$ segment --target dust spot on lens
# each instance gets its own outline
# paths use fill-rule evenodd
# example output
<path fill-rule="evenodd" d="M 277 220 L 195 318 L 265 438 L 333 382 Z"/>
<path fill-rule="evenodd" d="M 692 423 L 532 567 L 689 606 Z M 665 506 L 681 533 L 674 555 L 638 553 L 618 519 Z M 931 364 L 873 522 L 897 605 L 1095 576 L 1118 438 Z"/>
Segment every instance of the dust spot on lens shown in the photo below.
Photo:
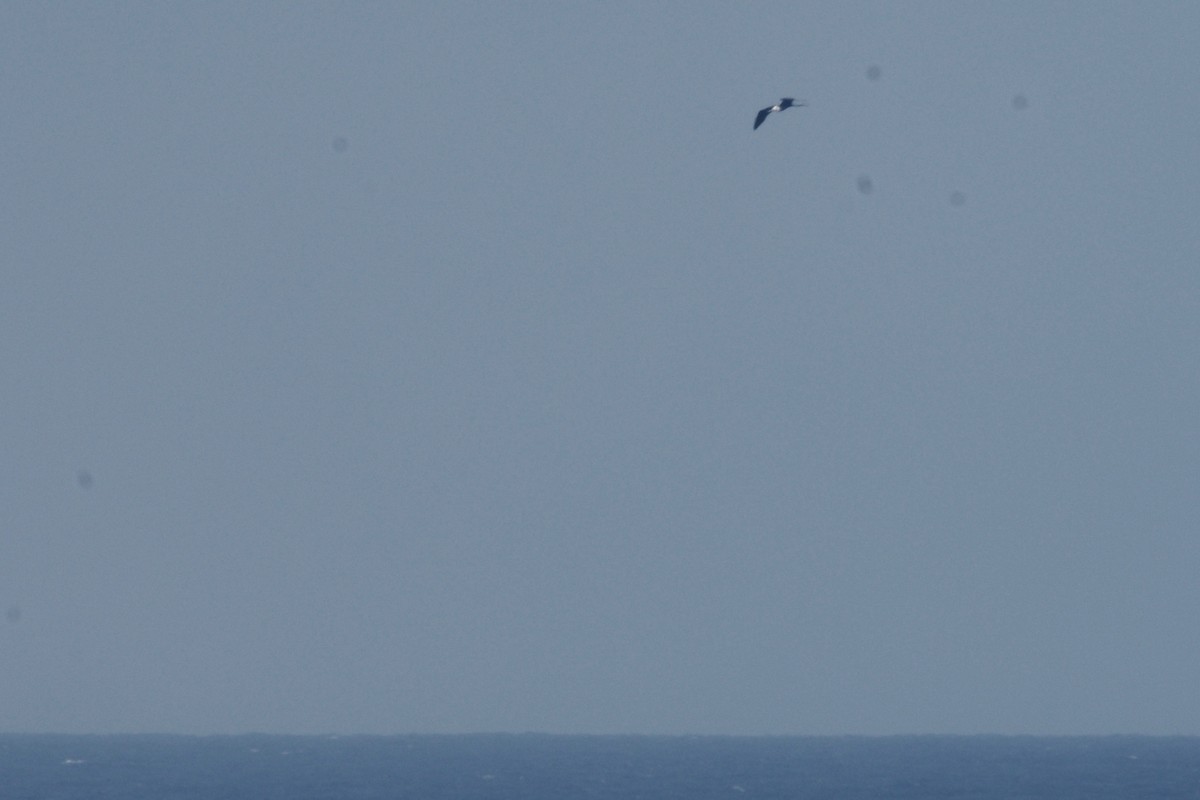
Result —
<path fill-rule="evenodd" d="M 1012 99 L 1012 105 L 1013 109 L 1019 111 L 1027 109 L 1029 106 L 1029 101 L 1027 97 L 1022 94 L 1017 94 Z"/>
<path fill-rule="evenodd" d="M 880 67 L 877 65 L 872 65 L 868 67 L 866 74 L 869 80 L 874 81 L 880 80 L 882 72 Z"/>
<path fill-rule="evenodd" d="M 5 611 L 5 617 L 8 622 L 14 624 L 20 621 L 22 615 L 21 608 L 16 605 L 11 605 Z"/>
<path fill-rule="evenodd" d="M 332 145 L 335 152 L 340 153 L 345 153 L 348 149 L 348 141 L 346 137 L 342 136 L 338 136 L 333 139 Z"/>
<path fill-rule="evenodd" d="M 861 175 L 857 180 L 857 186 L 860 193 L 867 195 L 873 191 L 873 183 L 870 177 L 866 175 Z"/>
<path fill-rule="evenodd" d="M 966 195 L 960 191 L 951 192 L 950 199 L 950 204 L 958 208 L 966 204 Z"/>
<path fill-rule="evenodd" d="M 94 482 L 93 476 L 86 470 L 78 470 L 76 478 L 80 487 L 84 489 L 90 489 Z"/>

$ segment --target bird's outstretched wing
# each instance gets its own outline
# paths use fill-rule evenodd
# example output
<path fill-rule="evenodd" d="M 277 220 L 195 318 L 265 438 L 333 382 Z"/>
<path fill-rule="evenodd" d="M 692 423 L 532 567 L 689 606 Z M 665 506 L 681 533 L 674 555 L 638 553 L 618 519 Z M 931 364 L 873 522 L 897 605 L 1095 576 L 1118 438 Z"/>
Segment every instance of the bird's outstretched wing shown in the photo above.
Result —
<path fill-rule="evenodd" d="M 773 107 L 768 107 L 759 111 L 755 119 L 754 125 L 754 129 L 757 129 L 763 122 L 771 112 Z"/>

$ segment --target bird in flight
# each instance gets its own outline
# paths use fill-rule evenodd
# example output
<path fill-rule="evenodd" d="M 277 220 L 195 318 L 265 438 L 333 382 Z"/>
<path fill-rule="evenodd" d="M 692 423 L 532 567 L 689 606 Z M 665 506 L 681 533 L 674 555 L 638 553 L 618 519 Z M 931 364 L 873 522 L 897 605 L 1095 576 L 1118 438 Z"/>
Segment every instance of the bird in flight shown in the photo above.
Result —
<path fill-rule="evenodd" d="M 807 105 L 802 101 L 798 103 L 792 98 L 783 98 L 777 104 L 763 109 L 759 111 L 755 119 L 754 126 L 755 130 L 762 124 L 770 113 L 774 112 L 778 112 L 791 107 L 799 107 Z"/>

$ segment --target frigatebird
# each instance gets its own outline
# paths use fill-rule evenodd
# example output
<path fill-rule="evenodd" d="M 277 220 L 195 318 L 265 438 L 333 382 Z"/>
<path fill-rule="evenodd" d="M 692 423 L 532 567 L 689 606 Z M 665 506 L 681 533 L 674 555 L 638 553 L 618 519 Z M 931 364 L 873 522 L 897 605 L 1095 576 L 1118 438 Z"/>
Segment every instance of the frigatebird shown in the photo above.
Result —
<path fill-rule="evenodd" d="M 807 105 L 802 101 L 798 103 L 792 98 L 782 98 L 777 104 L 763 109 L 759 111 L 755 119 L 754 126 L 755 130 L 762 124 L 770 113 L 774 112 L 778 112 L 794 106 L 799 107 Z"/>

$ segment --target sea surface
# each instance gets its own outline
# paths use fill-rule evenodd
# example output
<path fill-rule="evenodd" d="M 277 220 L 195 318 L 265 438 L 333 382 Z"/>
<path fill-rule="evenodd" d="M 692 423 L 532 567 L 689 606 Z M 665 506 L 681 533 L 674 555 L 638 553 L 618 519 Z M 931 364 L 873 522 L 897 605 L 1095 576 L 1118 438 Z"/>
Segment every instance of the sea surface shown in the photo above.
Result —
<path fill-rule="evenodd" d="M 365 800 L 399 798 L 459 800 L 517 798 L 533 800 L 613 799 L 832 800 L 871 798 L 1071 799 L 1200 798 L 1200 737 L 709 737 L 510 735 L 487 734 L 452 736 L 132 736 L 0 735 L 0 798 L 6 800 Z"/>

